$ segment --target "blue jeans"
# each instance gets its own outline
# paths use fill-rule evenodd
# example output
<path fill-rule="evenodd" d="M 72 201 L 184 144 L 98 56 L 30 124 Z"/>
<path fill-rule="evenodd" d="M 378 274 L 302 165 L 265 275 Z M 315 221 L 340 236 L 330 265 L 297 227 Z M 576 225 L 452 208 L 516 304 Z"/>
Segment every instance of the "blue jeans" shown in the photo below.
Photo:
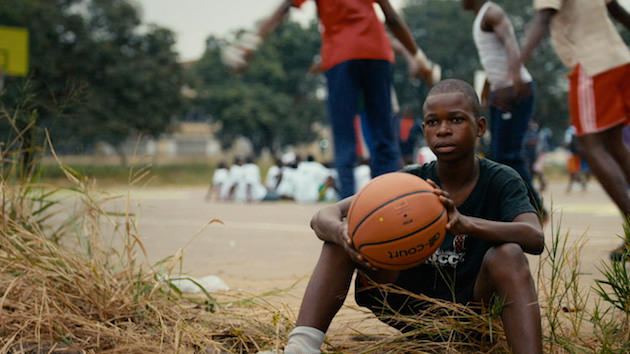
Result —
<path fill-rule="evenodd" d="M 494 161 L 507 165 L 511 167 L 518 172 L 525 182 L 529 191 L 533 206 L 542 211 L 542 205 L 540 197 L 532 185 L 532 177 L 525 160 L 523 143 L 526 132 L 533 113 L 535 91 L 533 83 L 529 83 L 531 94 L 529 97 L 519 102 L 508 112 L 503 111 L 493 106 L 493 94 L 490 92 L 490 129 L 491 133 L 490 156 Z"/>
<path fill-rule="evenodd" d="M 328 91 L 328 110 L 333 134 L 335 158 L 335 166 L 338 173 L 340 185 L 340 197 L 345 198 L 354 194 L 354 180 L 353 169 L 356 163 L 356 141 L 353 122 L 355 116 L 358 112 L 359 95 L 363 93 L 365 112 L 365 118 L 372 142 L 373 150 L 370 162 L 372 177 L 389 172 L 397 171 L 400 167 L 399 151 L 392 120 L 391 96 L 392 72 L 391 63 L 385 60 L 363 60 L 349 60 L 338 64 L 326 71 Z"/>

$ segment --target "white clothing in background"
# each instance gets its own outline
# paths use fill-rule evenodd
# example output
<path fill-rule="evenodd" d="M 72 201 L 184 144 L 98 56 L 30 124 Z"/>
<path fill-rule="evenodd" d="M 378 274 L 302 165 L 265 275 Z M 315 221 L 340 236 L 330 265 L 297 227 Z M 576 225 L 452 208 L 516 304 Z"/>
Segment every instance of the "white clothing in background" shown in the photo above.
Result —
<path fill-rule="evenodd" d="M 265 184 L 268 189 L 271 190 L 275 191 L 278 186 L 278 180 L 281 174 L 281 168 L 275 165 L 274 165 L 269 168 L 269 169 L 267 173 Z"/>
<path fill-rule="evenodd" d="M 255 163 L 249 163 L 242 166 L 243 179 L 242 182 L 244 184 L 245 196 L 245 200 L 247 200 L 247 187 L 251 185 L 251 200 L 256 201 L 260 201 L 265 197 L 266 193 L 266 189 L 261 180 L 260 169 Z"/>
<path fill-rule="evenodd" d="M 355 193 L 356 193 L 371 180 L 371 170 L 369 165 L 359 165 L 354 168 L 354 170 Z"/>
<path fill-rule="evenodd" d="M 294 198 L 295 194 L 295 179 L 296 169 L 285 165 L 282 169 L 282 179 L 276 191 L 281 197 Z"/>
<path fill-rule="evenodd" d="M 294 197 L 297 202 L 304 203 L 310 203 L 317 202 L 319 197 L 319 187 L 325 183 L 327 177 L 329 176 L 328 169 L 318 162 L 314 161 L 304 161 L 299 164 L 295 174 L 295 193 Z"/>

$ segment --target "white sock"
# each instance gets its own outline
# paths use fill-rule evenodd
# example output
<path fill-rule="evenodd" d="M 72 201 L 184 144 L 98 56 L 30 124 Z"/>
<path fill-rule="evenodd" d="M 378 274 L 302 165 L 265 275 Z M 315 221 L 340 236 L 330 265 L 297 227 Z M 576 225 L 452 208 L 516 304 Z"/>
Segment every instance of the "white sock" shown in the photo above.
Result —
<path fill-rule="evenodd" d="M 284 349 L 285 354 L 317 354 L 322 353 L 320 349 L 324 339 L 324 332 L 312 327 L 300 326 L 293 329 L 288 338 L 288 342 Z"/>

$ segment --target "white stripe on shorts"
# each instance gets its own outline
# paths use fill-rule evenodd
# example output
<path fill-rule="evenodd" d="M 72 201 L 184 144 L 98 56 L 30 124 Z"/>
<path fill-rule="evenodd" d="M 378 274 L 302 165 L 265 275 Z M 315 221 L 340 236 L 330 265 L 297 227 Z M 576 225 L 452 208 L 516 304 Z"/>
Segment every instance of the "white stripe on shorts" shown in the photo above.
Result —
<path fill-rule="evenodd" d="M 578 119 L 584 133 L 589 133 L 597 131 L 595 108 L 595 101 L 592 77 L 587 75 L 581 66 L 578 69 L 578 97 L 579 115 Z"/>

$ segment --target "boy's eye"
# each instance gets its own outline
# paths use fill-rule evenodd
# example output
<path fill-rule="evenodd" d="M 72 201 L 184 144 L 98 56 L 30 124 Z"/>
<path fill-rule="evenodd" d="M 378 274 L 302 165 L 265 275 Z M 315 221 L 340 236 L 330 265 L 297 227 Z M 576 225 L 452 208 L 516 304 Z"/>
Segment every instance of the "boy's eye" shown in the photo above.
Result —
<path fill-rule="evenodd" d="M 462 123 L 465 119 L 462 117 L 453 117 L 449 120 L 451 120 L 451 122 L 456 123 Z"/>
<path fill-rule="evenodd" d="M 437 120 L 435 119 L 427 119 L 429 120 L 425 120 L 425 124 L 428 126 L 435 126 L 437 124 Z"/>

